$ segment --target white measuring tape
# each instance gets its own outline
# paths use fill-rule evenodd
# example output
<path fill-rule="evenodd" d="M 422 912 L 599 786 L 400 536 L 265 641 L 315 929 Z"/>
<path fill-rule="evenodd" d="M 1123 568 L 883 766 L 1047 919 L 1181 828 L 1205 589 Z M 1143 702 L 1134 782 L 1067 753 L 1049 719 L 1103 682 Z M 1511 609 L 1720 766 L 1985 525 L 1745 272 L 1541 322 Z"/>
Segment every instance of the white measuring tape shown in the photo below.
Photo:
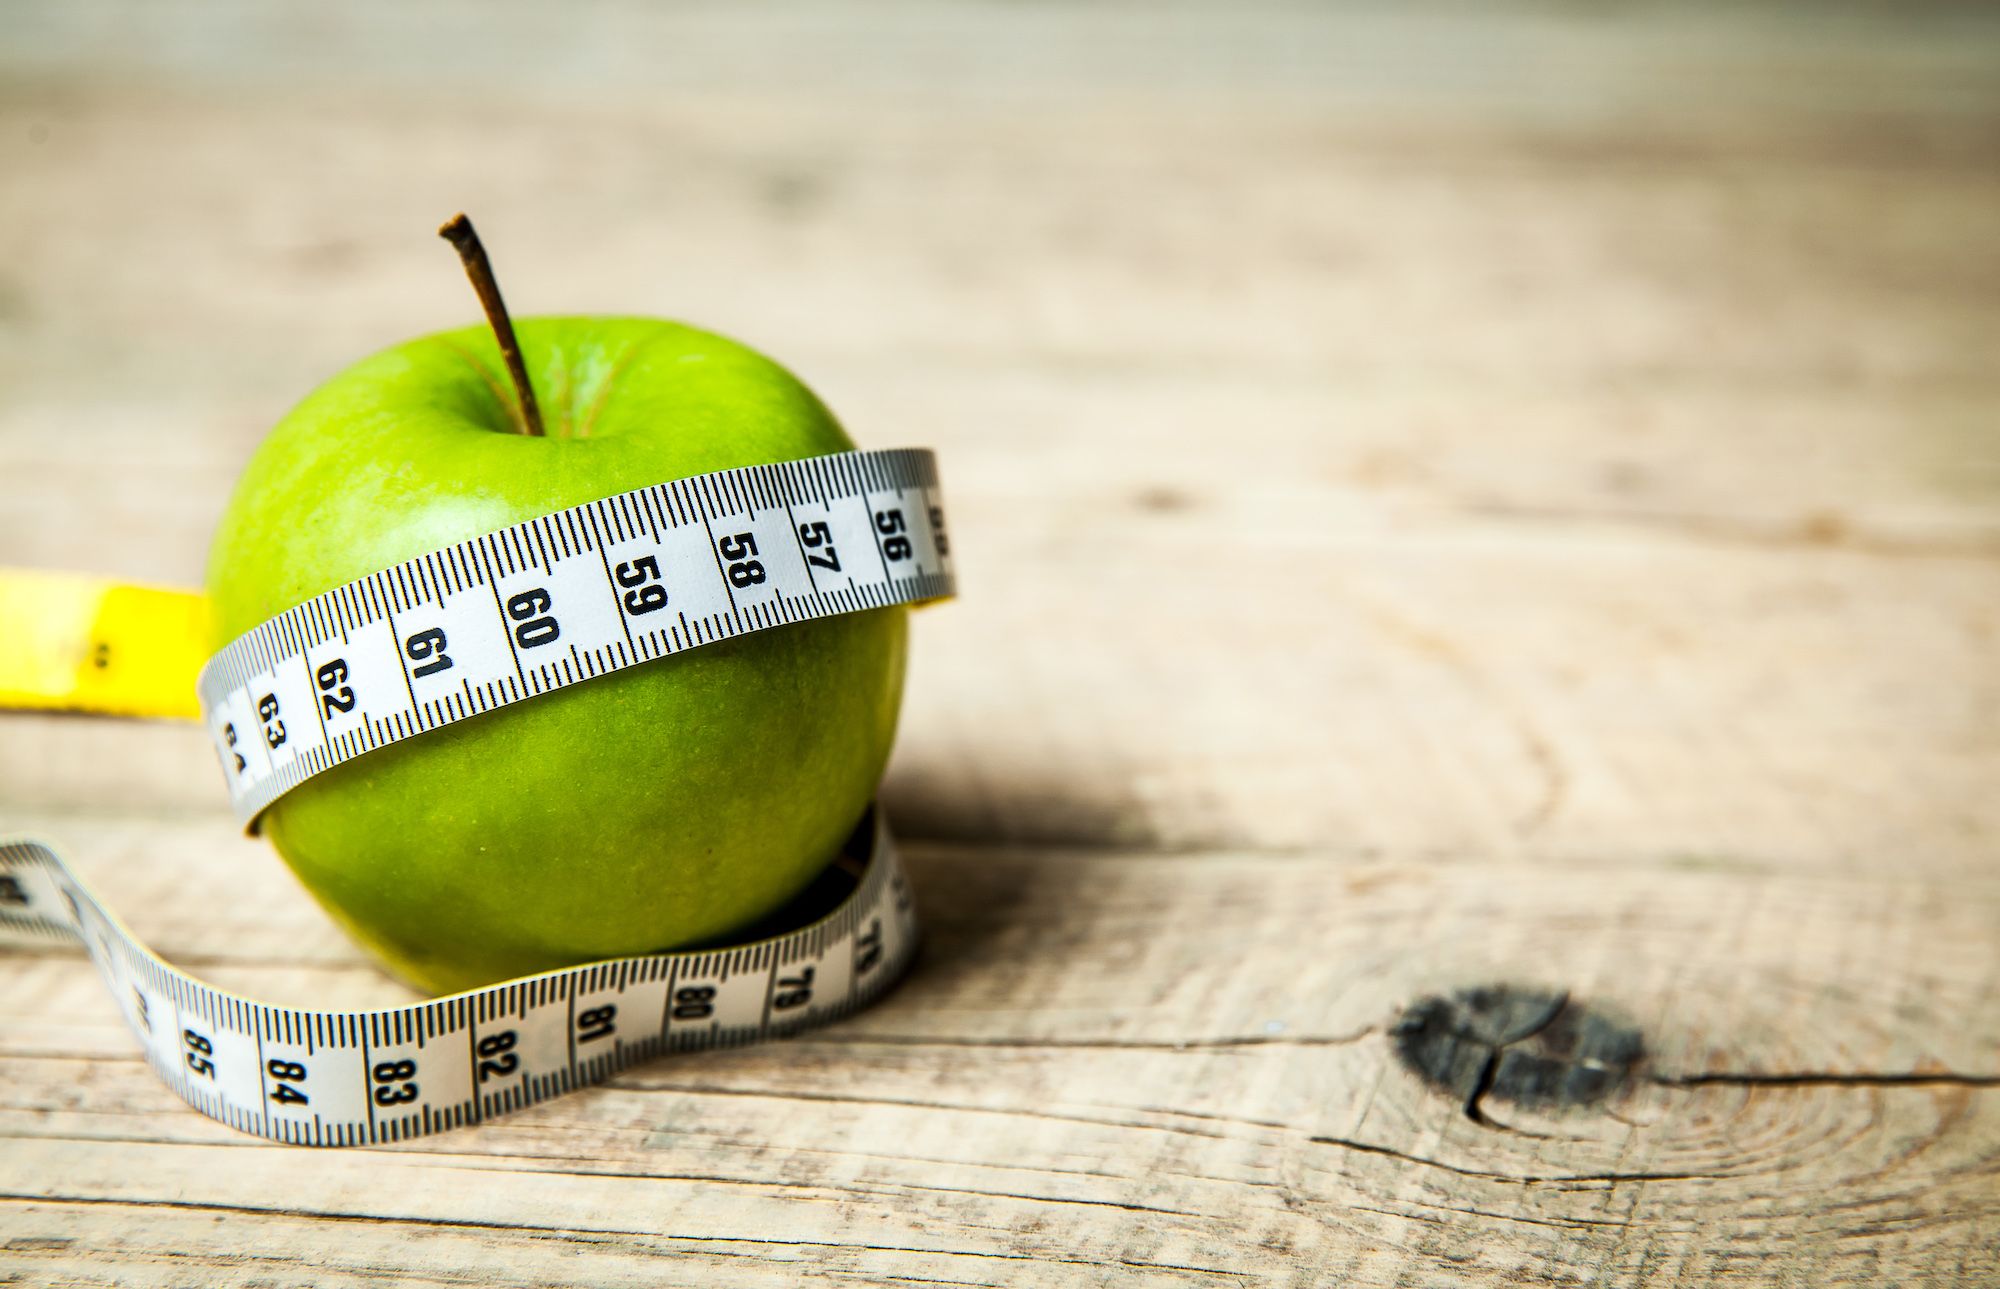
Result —
<path fill-rule="evenodd" d="M 648 487 L 543 516 L 400 564 L 303 602 L 230 643 L 203 668 L 197 689 L 239 819 L 248 826 L 269 803 L 313 774 L 404 738 L 651 659 L 789 622 L 950 596 L 955 590 L 934 459 L 927 450 L 888 450 L 736 469 Z M 402 1008 L 350 1013 L 273 1007 L 214 988 L 170 966 L 131 934 L 50 847 L 36 842 L 0 843 L 0 929 L 82 940 L 154 1068 L 196 1109 L 246 1131 L 293 1144 L 358 1144 L 407 1139 L 548 1099 L 659 1053 L 756 1042 L 840 1017 L 872 1000 L 901 974 L 917 944 L 908 886 L 878 808 L 820 884 L 851 882 L 833 909 L 798 931 L 739 946 L 623 959 L 560 970 Z"/>
<path fill-rule="evenodd" d="M 624 667 L 771 626 L 952 595 L 954 586 L 933 453 L 906 449 L 851 453 L 724 471 L 637 490 L 557 512 L 425 555 L 307 600 L 230 643 L 202 670 L 198 692 L 239 819 L 247 824 L 271 801 L 314 774 L 381 746 Z"/>
<path fill-rule="evenodd" d="M 139 942 L 49 847 L 36 842 L 0 843 L 0 925 L 31 936 L 81 939 L 152 1066 L 185 1101 L 213 1118 L 269 1139 L 297 1144 L 348 1145 L 396 1141 L 471 1123 L 565 1093 L 658 1054 L 751 1043 L 833 1020 L 865 1005 L 898 979 L 915 950 L 916 929 L 906 881 L 878 809 L 856 838 L 866 838 L 860 878 L 831 914 L 779 938 L 712 951 L 649 955 L 560 970 L 401 1008 L 350 1012 L 275 1007 L 217 989 L 173 967 Z M 826 880 L 846 877 L 841 861 Z"/>

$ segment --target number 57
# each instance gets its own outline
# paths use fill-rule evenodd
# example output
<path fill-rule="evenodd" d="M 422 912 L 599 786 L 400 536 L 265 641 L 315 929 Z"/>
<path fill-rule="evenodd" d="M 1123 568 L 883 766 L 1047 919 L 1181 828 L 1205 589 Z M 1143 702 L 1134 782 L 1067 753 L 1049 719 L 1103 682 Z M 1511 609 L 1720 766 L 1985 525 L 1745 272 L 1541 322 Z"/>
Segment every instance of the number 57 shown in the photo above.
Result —
<path fill-rule="evenodd" d="M 815 521 L 799 526 L 799 541 L 808 551 L 806 557 L 809 564 L 836 572 L 842 569 L 829 526 L 825 521 Z"/>

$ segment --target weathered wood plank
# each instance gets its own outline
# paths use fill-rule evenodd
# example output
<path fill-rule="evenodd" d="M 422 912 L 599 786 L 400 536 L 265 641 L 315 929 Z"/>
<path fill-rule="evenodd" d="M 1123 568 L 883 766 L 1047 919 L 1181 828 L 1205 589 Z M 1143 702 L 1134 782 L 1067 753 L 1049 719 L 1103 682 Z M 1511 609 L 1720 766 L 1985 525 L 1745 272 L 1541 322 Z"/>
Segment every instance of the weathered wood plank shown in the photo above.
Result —
<path fill-rule="evenodd" d="M 552 1283 L 641 1283 L 649 1253 L 756 1279 L 796 1273 L 795 1259 L 854 1274 L 1090 1284 L 1108 1268 L 1172 1269 L 1189 1284 L 1319 1275 L 1388 1286 L 1422 1274 L 1516 1274 L 1556 1283 L 1668 1267 L 1688 1283 L 1861 1282 L 1884 1260 L 1965 1259 L 1966 1284 L 2000 1269 L 1980 1235 L 2000 1219 L 2000 1063 L 1997 1059 L 2000 885 L 1968 881 L 1951 897 L 1893 879 L 1651 866 L 1393 864 L 1316 855 L 1137 858 L 1077 852 L 931 852 L 914 857 L 932 936 L 919 972 L 882 1007 L 822 1035 L 773 1047 L 655 1062 L 596 1089 L 475 1129 L 391 1149 L 312 1156 L 255 1142 L 181 1109 L 134 1056 L 86 963 L 57 953 L 15 956 L 0 1063 L 0 1195 L 21 1263 L 51 1277 L 83 1256 L 133 1271 L 176 1253 L 216 1276 L 282 1275 L 303 1248 L 338 1243 L 327 1270 L 361 1277 L 406 1258 L 439 1271 L 479 1267 L 471 1246 L 532 1249 L 552 1232 L 615 1252 L 566 1271 L 535 1264 Z M 1573 1008 L 1635 1029 L 1645 1060 L 1606 1101 L 1575 1106 L 1520 1105 L 1500 1079 L 1471 1118 L 1458 1091 L 1432 1089 L 1398 1057 L 1397 1021 L 1423 997 L 1507 981 L 1574 991 Z M 226 954 L 209 975 L 245 987 L 270 972 L 197 902 L 148 897 L 200 884 L 211 848 L 203 826 L 161 830 L 106 872 L 153 868 L 132 904 L 167 943 L 217 938 Z M 379 1003 L 382 988 L 349 947 L 309 938 L 285 981 L 324 1002 Z M 201 1230 L 264 1212 L 290 1231 L 267 1260 Z M 277 935 L 312 919 L 297 894 L 266 909 Z"/>

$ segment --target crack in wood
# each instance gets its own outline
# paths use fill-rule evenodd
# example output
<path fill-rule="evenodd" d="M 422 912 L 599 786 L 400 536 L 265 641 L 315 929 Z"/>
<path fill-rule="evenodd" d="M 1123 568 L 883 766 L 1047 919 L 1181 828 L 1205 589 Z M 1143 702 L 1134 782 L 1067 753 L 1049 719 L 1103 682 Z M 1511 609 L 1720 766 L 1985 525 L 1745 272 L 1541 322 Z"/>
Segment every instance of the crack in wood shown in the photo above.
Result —
<path fill-rule="evenodd" d="M 846 1203 L 855 1193 L 887 1197 L 912 1191 L 971 1197 L 1014 1200 L 1029 1203 L 1107 1207 L 1137 1213 L 1152 1213 L 1201 1221 L 1205 1215 L 1186 1210 L 1101 1198 L 1038 1195 L 954 1186 L 931 1186 L 918 1183 L 892 1182 L 872 1185 L 854 1182 L 837 1185 L 800 1183 L 780 1178 L 750 1178 L 703 1174 L 654 1173 L 628 1169 L 570 1167 L 533 1169 L 538 1175 L 613 1179 L 648 1182 L 701 1183 L 765 1190 L 825 1192 L 804 1198 L 832 1203 Z M 507 1165 L 525 1156 L 495 1156 L 490 1164 L 439 1160 L 435 1166 L 456 1170 L 480 1172 L 519 1172 Z M 425 1152 L 409 1152 L 412 1156 L 423 1157 Z"/>
<path fill-rule="evenodd" d="M 668 1242 L 835 1249 L 912 1255 L 1082 1266 L 1107 1270 L 1121 1266 L 1135 1269 L 1176 1271 L 1248 1279 L 1248 1274 L 1225 1269 L 1121 1258 L 1106 1261 L 1033 1254 L 941 1248 L 925 1248 L 861 1242 L 699 1234 L 592 1227 L 563 1227 L 462 1218 L 438 1218 L 404 1214 L 340 1213 L 296 1208 L 162 1198 L 132 1200 L 112 1197 L 0 1192 L 0 1202 L 141 1209 L 151 1208 L 288 1217 L 302 1220 L 347 1223 L 374 1223 L 515 1233 L 531 1238 L 621 1237 Z"/>
<path fill-rule="evenodd" d="M 2000 1087 L 2000 1074 L 1972 1074 L 1949 1071 L 1867 1072 L 1828 1071 L 1824 1072 L 1707 1072 L 1681 1075 L 1652 1074 L 1649 1081 L 1667 1087 L 1694 1087 L 1712 1085 L 1790 1087 L 1884 1087 L 1941 1085 L 1980 1088 Z"/>
<path fill-rule="evenodd" d="M 975 1114 L 1048 1120 L 1122 1130 L 1166 1133 L 1219 1140 L 1244 1140 L 1236 1134 L 1203 1131 L 1187 1126 L 1124 1121 L 1021 1107 L 991 1106 L 824 1093 L 664 1083 L 647 1085 L 627 1081 L 626 1075 L 605 1084 L 627 1091 L 680 1093 L 685 1095 L 756 1098 L 774 1100 L 892 1107 L 959 1114 Z"/>
<path fill-rule="evenodd" d="M 1310 1143 L 1385 1157 L 1466 1177 L 1524 1186 L 1561 1185 L 1584 1183 L 1600 1183 L 1613 1186 L 1649 1182 L 1724 1180 L 1733 1175 L 1724 1173 L 1640 1171 L 1561 1174 L 1518 1174 L 1475 1169 L 1402 1151 L 1385 1145 L 1335 1136 L 1315 1135 L 1309 1138 Z"/>
<path fill-rule="evenodd" d="M 1044 1049 L 1167 1051 L 1211 1050 L 1250 1047 L 1330 1047 L 1350 1045 L 1378 1033 L 1378 1027 L 1372 1025 L 1346 1034 L 1261 1034 L 1182 1039 L 1147 1039 L 1037 1038 L 1003 1036 L 972 1036 L 962 1037 L 857 1033 L 852 1035 L 819 1033 L 793 1039 L 798 1045 L 859 1046 L 870 1045 L 980 1047 L 1016 1049 Z"/>
<path fill-rule="evenodd" d="M 1622 1230 L 1627 1226 L 1626 1222 L 1585 1218 L 1554 1218 L 1502 1213 L 1461 1205 L 1440 1203 L 1404 1198 L 1401 1202 L 1424 1208 L 1434 1208 L 1442 1211 L 1506 1222 L 1540 1226 L 1563 1230 L 1585 1230 L 1595 1228 L 1610 1228 Z"/>

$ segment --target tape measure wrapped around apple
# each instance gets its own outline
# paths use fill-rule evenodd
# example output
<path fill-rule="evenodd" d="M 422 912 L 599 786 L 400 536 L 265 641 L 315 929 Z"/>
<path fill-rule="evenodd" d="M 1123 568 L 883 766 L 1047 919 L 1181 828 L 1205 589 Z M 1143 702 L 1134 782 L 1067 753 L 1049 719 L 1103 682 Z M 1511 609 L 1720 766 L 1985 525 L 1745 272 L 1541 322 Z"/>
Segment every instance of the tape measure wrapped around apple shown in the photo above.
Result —
<path fill-rule="evenodd" d="M 209 563 L 207 610 L 216 653 L 200 675 L 200 702 L 241 818 L 267 838 L 326 909 L 391 971 L 428 992 L 473 991 L 431 1005 L 360 1015 L 266 1008 L 216 992 L 158 961 L 43 846 L 0 846 L 0 923 L 82 935 L 157 1067 L 198 1107 L 265 1136 L 317 1142 L 378 1140 L 463 1122 L 567 1088 L 662 1049 L 741 1041 L 846 1012 L 886 986 L 915 944 L 907 893 L 886 831 L 867 806 L 890 753 L 903 686 L 907 606 L 952 595 L 954 583 L 933 457 L 924 451 L 859 452 L 824 404 L 782 367 L 731 341 L 671 322 L 621 318 L 525 319 L 517 336 L 464 216 L 441 231 L 459 247 L 490 324 L 398 345 L 335 376 L 279 422 L 251 461 L 220 524 Z M 144 712 L 160 678 L 115 685 L 87 627 L 49 628 L 93 656 L 50 668 L 51 640 L 0 657 L 0 703 Z M 844 866 L 849 889 L 828 914 L 786 936 L 701 952 L 769 918 Z M 48 621 L 74 622 L 93 606 L 74 583 L 0 578 L 0 595 Z M 440 1070 L 408 1043 L 464 1053 Z"/>

